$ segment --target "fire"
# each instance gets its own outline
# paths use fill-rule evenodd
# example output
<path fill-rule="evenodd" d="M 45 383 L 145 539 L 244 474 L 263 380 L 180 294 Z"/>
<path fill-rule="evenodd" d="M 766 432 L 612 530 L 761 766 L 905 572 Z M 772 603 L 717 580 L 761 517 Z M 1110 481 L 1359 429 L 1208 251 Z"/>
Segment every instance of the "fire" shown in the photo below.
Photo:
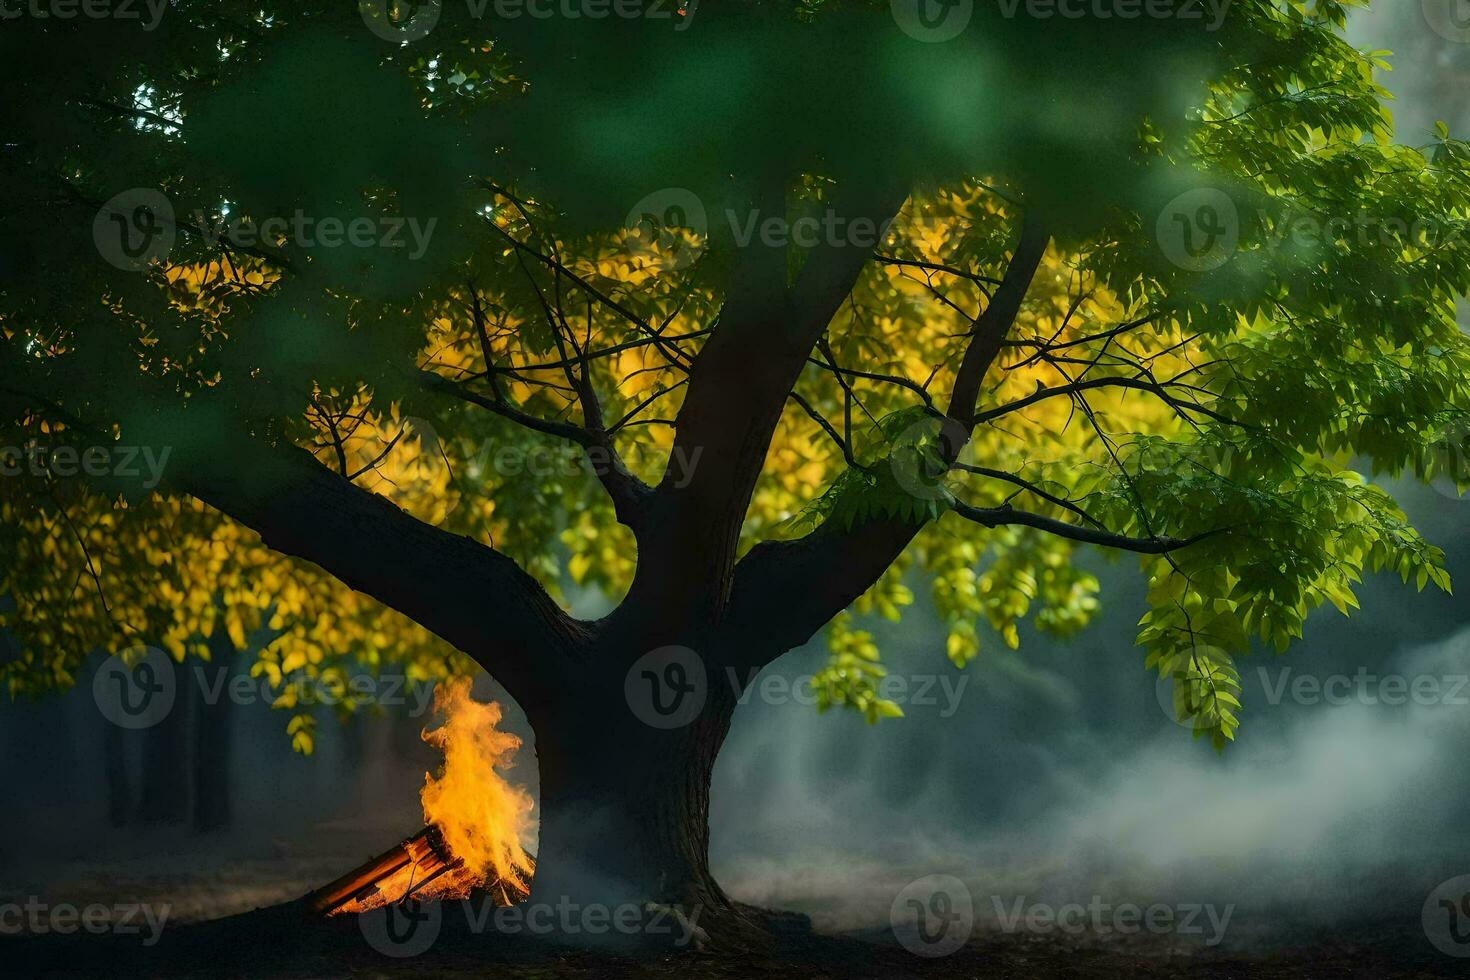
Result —
<path fill-rule="evenodd" d="M 481 703 L 471 699 L 469 679 L 450 679 L 436 690 L 435 707 L 446 719 L 440 728 L 423 733 L 424 740 L 444 752 L 444 764 L 438 778 L 428 773 L 420 796 L 426 821 L 438 828 L 448 849 L 477 880 L 476 884 L 498 881 L 521 893 L 527 891 L 534 863 L 521 844 L 531 826 L 532 799 L 525 790 L 508 782 L 499 771 L 511 767 L 521 741 L 517 736 L 497 729 L 503 715 L 498 702 Z"/>
<path fill-rule="evenodd" d="M 435 707 L 445 720 L 439 728 L 422 733 L 425 741 L 444 752 L 444 761 L 438 776 L 426 773 L 421 801 L 428 828 L 309 897 L 310 906 L 323 914 L 361 913 L 411 897 L 420 900 L 452 900 L 467 897 L 472 889 L 485 888 L 502 904 L 509 904 L 527 894 L 535 863 L 521 843 L 530 827 L 533 802 L 528 792 L 508 782 L 500 772 L 510 767 L 521 740 L 497 728 L 503 714 L 497 702 L 481 703 L 471 699 L 469 679 L 450 679 L 436 690 Z"/>

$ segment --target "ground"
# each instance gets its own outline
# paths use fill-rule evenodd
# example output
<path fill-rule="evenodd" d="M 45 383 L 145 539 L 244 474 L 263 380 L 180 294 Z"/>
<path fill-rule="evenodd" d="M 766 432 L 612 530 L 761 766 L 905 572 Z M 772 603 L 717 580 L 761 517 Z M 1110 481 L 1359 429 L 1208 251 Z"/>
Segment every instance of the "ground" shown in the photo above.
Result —
<path fill-rule="evenodd" d="M 431 949 L 412 958 L 396 959 L 378 954 L 365 940 L 358 923 L 345 917 L 322 922 L 295 903 L 172 930 L 153 949 L 140 949 L 137 940 L 75 936 L 10 939 L 0 943 L 0 959 L 9 975 L 35 977 L 181 977 L 321 978 L 326 977 L 420 978 L 501 977 L 521 980 L 643 978 L 688 980 L 755 977 L 808 978 L 966 978 L 970 980 L 1050 980 L 1054 978 L 1202 978 L 1208 980 L 1315 978 L 1419 978 L 1467 976 L 1469 963 L 1440 955 L 1426 944 L 1416 922 L 1362 924 L 1352 929 L 1353 940 L 1322 934 L 1292 948 L 1253 952 L 1182 949 L 1149 941 L 1002 935 L 982 936 L 950 956 L 927 960 L 908 954 L 886 933 L 820 936 L 791 920 L 776 948 L 766 954 L 733 956 L 694 952 L 640 958 L 553 948 L 512 936 L 473 934 L 449 916 Z"/>
<path fill-rule="evenodd" d="M 0 904 L 37 893 L 78 905 L 127 901 L 168 906 L 169 919 L 158 946 L 141 949 L 138 937 L 55 936 L 0 939 L 0 977 L 83 977 L 378 978 L 501 977 L 522 980 L 657 978 L 696 980 L 770 976 L 786 980 L 935 978 L 939 980 L 1050 980 L 1054 978 L 1201 978 L 1205 980 L 1328 978 L 1335 980 L 1450 977 L 1470 977 L 1470 959 L 1451 959 L 1429 946 L 1417 915 L 1337 923 L 1329 930 L 1290 924 L 1292 908 L 1282 906 L 1274 926 L 1222 950 L 1170 938 L 983 933 L 954 954 L 926 961 L 905 951 L 887 929 L 820 935 L 797 915 L 774 919 L 781 941 L 769 954 L 736 956 L 693 953 L 639 958 L 555 949 L 517 936 L 470 932 L 460 906 L 448 906 L 433 946 L 420 955 L 395 960 L 374 950 L 355 919 L 318 920 L 292 901 L 370 856 L 395 836 L 378 826 L 324 825 L 295 839 L 264 842 L 231 850 L 217 842 L 188 851 L 166 833 L 142 841 L 127 859 L 58 861 L 45 854 L 49 888 L 22 872 L 24 862 L 11 862 L 4 872 L 14 890 L 0 889 Z M 1409 908 L 1405 903 L 1365 895 L 1364 907 Z"/>

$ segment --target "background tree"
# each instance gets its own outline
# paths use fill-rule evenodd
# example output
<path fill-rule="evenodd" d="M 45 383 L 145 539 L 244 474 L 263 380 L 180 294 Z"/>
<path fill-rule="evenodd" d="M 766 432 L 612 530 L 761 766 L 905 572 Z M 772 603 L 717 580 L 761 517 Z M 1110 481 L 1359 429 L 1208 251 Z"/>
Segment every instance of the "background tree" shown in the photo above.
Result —
<path fill-rule="evenodd" d="M 71 683 L 84 652 L 160 636 L 176 658 L 208 652 L 195 637 L 283 629 L 253 668 L 275 682 L 398 658 L 428 677 L 484 666 L 527 711 L 542 773 L 537 895 L 585 901 L 662 900 L 732 912 L 707 864 L 709 775 L 743 689 L 759 670 L 827 627 L 832 659 L 816 680 L 819 698 L 879 718 L 899 711 L 879 696 L 880 655 L 848 610 L 900 617 L 913 580 L 930 582 L 957 668 L 980 654 L 982 619 L 1011 647 L 1024 616 L 1059 634 L 1087 624 L 1098 584 L 1069 560 L 1079 544 L 1138 554 L 1151 591 L 1139 634 L 1148 666 L 1173 681 L 1179 715 L 1222 746 L 1237 727 L 1236 668 L 1255 636 L 1282 650 L 1324 601 L 1348 611 L 1361 573 L 1385 568 L 1448 588 L 1439 552 L 1415 533 L 1389 495 L 1350 467 L 1464 479 L 1467 350 L 1453 311 L 1469 282 L 1467 147 L 1444 132 L 1425 150 L 1393 145 L 1375 64 L 1340 38 L 1347 3 L 1236 0 L 1224 20 L 1035 20 L 977 8 L 957 36 L 939 42 L 900 4 L 759 3 L 608 20 L 476 17 L 472 5 L 398 20 L 373 5 L 171 5 L 157 25 L 26 19 L 0 39 L 31 84 L 5 107 L 1 401 L 7 444 L 170 450 L 159 489 L 112 466 L 82 481 L 52 461 L 4 481 L 6 625 L 22 644 L 3 670 L 12 694 Z M 699 713 L 677 728 L 652 726 L 632 708 L 643 656 L 672 646 L 689 651 L 706 678 Z M 602 591 L 616 606 L 598 620 L 573 618 L 559 603 L 569 582 Z M 331 244 L 324 220 L 370 219 L 364 244 Z"/>

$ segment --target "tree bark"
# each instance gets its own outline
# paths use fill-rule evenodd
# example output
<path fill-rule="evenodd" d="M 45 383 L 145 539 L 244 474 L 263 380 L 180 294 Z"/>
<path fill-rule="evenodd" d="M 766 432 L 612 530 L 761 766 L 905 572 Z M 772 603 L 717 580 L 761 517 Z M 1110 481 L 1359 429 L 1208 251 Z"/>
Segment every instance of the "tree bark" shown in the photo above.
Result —
<path fill-rule="evenodd" d="M 108 825 L 116 828 L 127 826 L 133 813 L 134 806 L 129 774 L 128 761 L 124 730 L 106 718 L 101 718 L 103 746 L 103 761 L 107 794 Z"/>
<path fill-rule="evenodd" d="M 531 905 L 607 908 L 612 913 L 631 906 L 644 912 L 643 932 L 624 945 L 658 947 L 688 944 L 691 930 L 672 917 L 672 908 L 703 932 L 693 943 L 748 946 L 757 934 L 756 924 L 722 892 L 709 867 L 709 816 L 711 780 L 716 757 L 728 733 L 737 695 L 710 672 L 703 711 L 689 724 L 669 729 L 653 728 L 631 710 L 621 687 L 584 688 L 557 705 L 553 713 L 534 722 L 540 779 L 538 864 L 532 885 Z M 568 935 L 578 944 L 615 944 L 619 936 Z M 650 904 L 665 907 L 658 915 L 663 931 L 646 915 Z"/>
<path fill-rule="evenodd" d="M 194 686 L 183 682 L 181 669 L 176 699 L 172 709 L 164 719 L 144 732 L 143 768 L 137 813 L 138 822 L 145 824 L 172 824 L 188 822 L 191 804 L 189 735 L 194 705 L 189 695 Z"/>
<path fill-rule="evenodd" d="M 205 833 L 224 828 L 230 824 L 232 816 L 231 800 L 234 710 L 228 687 L 238 656 L 224 629 L 216 629 L 209 641 L 213 663 L 224 675 L 218 687 L 220 695 L 215 703 L 198 702 L 196 716 L 197 737 L 194 758 L 194 800 L 193 823 L 196 832 Z"/>

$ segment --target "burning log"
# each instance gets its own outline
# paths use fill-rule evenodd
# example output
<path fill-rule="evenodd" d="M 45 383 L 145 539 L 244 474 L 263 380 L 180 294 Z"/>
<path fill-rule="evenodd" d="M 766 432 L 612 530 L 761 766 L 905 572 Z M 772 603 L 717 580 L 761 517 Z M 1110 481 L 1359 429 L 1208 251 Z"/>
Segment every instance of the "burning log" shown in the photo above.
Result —
<path fill-rule="evenodd" d="M 420 796 L 427 825 L 423 830 L 307 897 L 311 911 L 327 916 L 363 912 L 408 899 L 451 900 L 468 897 L 473 889 L 484 889 L 497 904 L 510 905 L 527 896 L 535 859 L 522 846 L 533 804 L 530 794 L 508 782 L 499 770 L 509 768 L 521 741 L 515 735 L 500 731 L 501 706 L 472 700 L 469 679 L 453 679 L 439 686 L 434 706 L 444 717 L 443 727 L 423 733 L 425 741 L 444 752 L 444 764 L 438 775 L 427 774 Z"/>
<path fill-rule="evenodd" d="M 464 861 L 451 852 L 438 828 L 431 826 L 307 896 L 307 903 L 312 912 L 325 916 L 364 912 L 412 897 L 421 900 L 440 900 L 466 898 L 475 887 L 485 889 L 497 904 L 511 905 L 525 896 L 522 883 L 499 877 L 489 881 L 466 866 Z"/>

